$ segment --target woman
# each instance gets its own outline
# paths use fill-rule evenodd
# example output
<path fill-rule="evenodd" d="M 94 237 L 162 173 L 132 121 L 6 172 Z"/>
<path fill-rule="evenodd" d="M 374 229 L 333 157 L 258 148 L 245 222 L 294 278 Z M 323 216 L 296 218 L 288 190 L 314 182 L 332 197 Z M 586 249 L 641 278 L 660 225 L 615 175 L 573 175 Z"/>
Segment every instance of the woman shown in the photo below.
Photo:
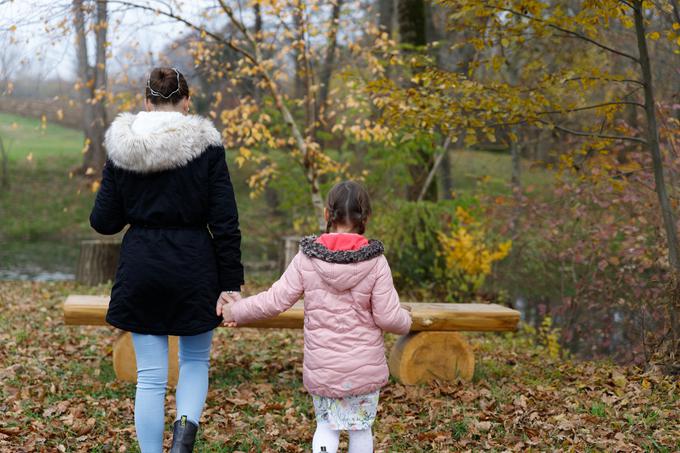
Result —
<path fill-rule="evenodd" d="M 108 157 L 101 184 L 90 219 L 91 226 L 101 234 L 116 234 L 129 224 L 122 246 L 119 264 L 106 319 L 109 324 L 132 333 L 137 362 L 137 386 L 135 402 L 135 427 L 142 452 L 162 452 L 164 425 L 164 402 L 168 371 L 168 335 L 179 335 L 179 377 L 176 396 L 177 415 L 173 431 L 172 453 L 192 451 L 208 388 L 209 355 L 213 330 L 222 320 L 215 313 L 215 304 L 219 297 L 239 291 L 243 281 L 237 208 L 220 135 L 208 119 L 188 114 L 190 102 L 188 85 L 183 75 L 174 68 L 156 68 L 151 73 L 146 85 L 145 112 L 120 114 L 107 131 L 105 141 Z"/>

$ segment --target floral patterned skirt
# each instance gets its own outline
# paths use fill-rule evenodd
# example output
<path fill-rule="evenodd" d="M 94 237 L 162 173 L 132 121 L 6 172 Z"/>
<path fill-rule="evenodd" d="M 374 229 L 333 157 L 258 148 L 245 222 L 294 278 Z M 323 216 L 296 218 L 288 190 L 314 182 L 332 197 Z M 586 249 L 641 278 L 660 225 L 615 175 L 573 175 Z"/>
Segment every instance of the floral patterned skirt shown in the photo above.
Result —
<path fill-rule="evenodd" d="M 370 428 L 374 421 L 376 416 L 379 397 L 379 389 L 368 394 L 338 398 L 334 398 L 312 395 L 315 409 L 317 424 L 328 424 L 331 430 L 362 430 Z"/>

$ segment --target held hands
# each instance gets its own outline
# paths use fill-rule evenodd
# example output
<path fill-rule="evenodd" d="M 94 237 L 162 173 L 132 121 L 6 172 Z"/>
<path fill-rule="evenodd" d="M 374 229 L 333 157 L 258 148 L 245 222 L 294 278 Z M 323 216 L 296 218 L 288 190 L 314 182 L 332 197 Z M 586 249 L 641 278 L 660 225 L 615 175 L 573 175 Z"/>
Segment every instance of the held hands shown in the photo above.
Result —
<path fill-rule="evenodd" d="M 223 323 L 224 326 L 232 327 L 236 327 L 237 325 L 233 317 L 231 310 L 232 305 L 237 301 L 242 299 L 240 292 L 227 291 L 223 291 L 220 295 L 217 301 L 216 308 L 216 312 L 217 316 L 222 316 L 224 320 Z"/>

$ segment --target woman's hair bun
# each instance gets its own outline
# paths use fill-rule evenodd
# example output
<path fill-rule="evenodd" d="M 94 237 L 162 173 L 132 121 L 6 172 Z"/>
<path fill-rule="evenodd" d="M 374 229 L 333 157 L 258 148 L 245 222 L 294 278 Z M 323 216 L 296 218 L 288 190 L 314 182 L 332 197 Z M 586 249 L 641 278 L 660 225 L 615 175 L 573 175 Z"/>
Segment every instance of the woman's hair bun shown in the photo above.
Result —
<path fill-rule="evenodd" d="M 171 104 L 175 105 L 183 99 L 189 97 L 189 88 L 186 80 L 183 74 L 175 68 L 167 67 L 157 67 L 152 70 L 147 81 L 145 93 L 147 99 L 154 105 L 165 104 Z"/>

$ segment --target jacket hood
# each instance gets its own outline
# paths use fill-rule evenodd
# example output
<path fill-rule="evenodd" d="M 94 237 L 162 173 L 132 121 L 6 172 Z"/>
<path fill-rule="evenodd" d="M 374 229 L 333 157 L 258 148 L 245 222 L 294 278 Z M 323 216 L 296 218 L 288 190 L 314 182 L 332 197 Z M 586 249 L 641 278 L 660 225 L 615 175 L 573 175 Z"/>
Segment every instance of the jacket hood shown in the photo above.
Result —
<path fill-rule="evenodd" d="M 128 170 L 142 173 L 160 171 L 183 166 L 203 153 L 210 145 L 221 146 L 221 136 L 210 120 L 196 115 L 187 115 L 177 112 L 144 111 L 136 114 L 126 113 L 119 114 L 108 129 L 105 136 L 105 145 L 109 159 L 118 167 Z"/>
<path fill-rule="evenodd" d="M 317 241 L 318 236 L 307 236 L 301 240 L 301 252 L 310 258 L 315 270 L 322 279 L 330 286 L 340 291 L 345 291 L 354 287 L 372 271 L 378 261 L 373 259 L 384 254 L 384 245 L 378 240 L 369 240 L 368 244 L 356 250 L 331 250 L 323 244 Z"/>

